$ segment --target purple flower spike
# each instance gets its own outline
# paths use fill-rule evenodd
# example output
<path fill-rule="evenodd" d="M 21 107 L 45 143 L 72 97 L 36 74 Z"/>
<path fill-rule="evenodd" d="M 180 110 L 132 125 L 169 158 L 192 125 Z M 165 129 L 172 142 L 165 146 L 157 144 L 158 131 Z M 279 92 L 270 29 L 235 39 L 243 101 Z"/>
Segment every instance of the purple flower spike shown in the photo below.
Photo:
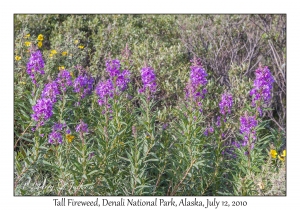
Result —
<path fill-rule="evenodd" d="M 108 60 L 106 63 L 106 69 L 112 79 L 113 78 L 119 76 L 120 72 L 120 61 L 116 59 L 117 60 Z"/>
<path fill-rule="evenodd" d="M 202 100 L 207 92 L 208 91 L 204 88 L 203 90 L 200 90 L 200 87 L 204 87 L 207 83 L 207 81 L 206 77 L 208 76 L 206 72 L 199 61 L 195 61 L 195 60 L 196 59 L 192 60 L 193 64 L 190 68 L 191 68 L 190 77 L 190 81 L 186 88 L 186 98 L 193 97 L 195 101 L 198 98 L 202 98 Z"/>
<path fill-rule="evenodd" d="M 46 98 L 50 100 L 53 104 L 54 103 L 56 102 L 56 98 L 59 93 L 58 85 L 54 80 L 53 82 L 46 84 L 46 85 L 42 92 L 41 96 L 42 98 Z"/>
<path fill-rule="evenodd" d="M 113 84 L 111 80 L 108 80 L 104 82 L 100 82 L 97 86 L 96 89 L 96 93 L 99 97 L 99 98 L 98 102 L 100 106 L 105 105 L 106 105 L 108 97 L 113 98 L 114 94 L 114 89 Z"/>
<path fill-rule="evenodd" d="M 81 120 L 79 124 L 77 125 L 75 130 L 77 131 L 75 132 L 82 133 L 88 133 L 88 125 Z"/>
<path fill-rule="evenodd" d="M 91 77 L 87 75 L 79 75 L 75 80 L 73 85 L 74 87 L 74 92 L 79 93 L 80 97 L 83 98 L 88 94 L 91 93 L 94 81 L 95 80 Z"/>
<path fill-rule="evenodd" d="M 38 126 L 42 126 L 46 120 L 47 120 L 52 116 L 53 112 L 52 113 L 53 104 L 50 99 L 42 98 L 43 99 L 39 99 L 36 104 L 32 107 L 34 112 L 32 115 L 32 117 L 35 121 L 39 123 Z"/>
<path fill-rule="evenodd" d="M 224 93 L 225 94 L 222 94 L 221 102 L 219 104 L 220 109 L 220 113 L 223 115 L 226 115 L 226 113 L 230 114 L 231 113 L 232 101 L 232 95 Z"/>
<path fill-rule="evenodd" d="M 63 127 L 65 127 L 65 125 L 60 123 L 55 123 L 52 128 L 53 131 L 62 131 Z"/>
<path fill-rule="evenodd" d="M 141 76 L 143 83 L 143 88 L 138 91 L 141 93 L 142 93 L 146 91 L 147 89 L 151 92 L 149 93 L 154 93 L 156 90 L 157 86 L 156 81 L 156 77 L 154 71 L 151 67 L 145 67 L 141 69 Z"/>
<path fill-rule="evenodd" d="M 72 86 L 72 78 L 69 71 L 65 70 L 61 70 L 57 77 L 56 81 L 59 87 L 61 92 L 66 92 L 66 88 L 70 86 Z"/>
<path fill-rule="evenodd" d="M 129 83 L 130 79 L 130 72 L 128 70 L 124 70 L 123 72 L 119 74 L 117 78 L 116 83 L 117 86 L 120 91 L 125 91 L 127 88 L 127 84 Z"/>
<path fill-rule="evenodd" d="M 270 71 L 267 66 L 263 67 L 260 65 L 258 69 L 255 72 L 256 78 L 254 81 L 253 89 L 250 91 L 250 95 L 252 98 L 252 106 L 257 106 L 257 102 L 261 102 L 260 105 L 260 106 L 264 104 L 262 103 L 269 103 L 271 99 L 272 85 L 274 81 L 273 76 L 272 76 Z M 257 107 L 260 114 L 261 116 L 262 114 L 262 112 L 261 107 Z"/>
<path fill-rule="evenodd" d="M 41 52 L 38 50 L 36 51 L 31 53 L 31 55 L 28 63 L 27 64 L 27 72 L 32 80 L 33 83 L 36 84 L 35 76 L 37 73 L 41 74 L 45 74 L 44 69 L 44 65 L 45 65 L 43 60 Z"/>
<path fill-rule="evenodd" d="M 214 132 L 214 128 L 212 127 L 208 127 L 210 128 L 205 129 L 204 134 L 205 136 L 209 136 L 208 135 L 213 133 Z"/>
<path fill-rule="evenodd" d="M 59 143 L 57 144 L 62 144 L 62 140 L 63 140 L 61 133 L 57 131 L 53 131 L 49 134 L 49 138 L 48 142 L 51 144 L 54 144 Z"/>
<path fill-rule="evenodd" d="M 256 139 L 256 135 L 255 128 L 257 125 L 257 119 L 256 121 L 255 116 L 249 116 L 245 115 L 240 118 L 240 131 L 244 136 L 245 144 L 246 142 L 246 145 L 249 140 L 249 138 Z"/>

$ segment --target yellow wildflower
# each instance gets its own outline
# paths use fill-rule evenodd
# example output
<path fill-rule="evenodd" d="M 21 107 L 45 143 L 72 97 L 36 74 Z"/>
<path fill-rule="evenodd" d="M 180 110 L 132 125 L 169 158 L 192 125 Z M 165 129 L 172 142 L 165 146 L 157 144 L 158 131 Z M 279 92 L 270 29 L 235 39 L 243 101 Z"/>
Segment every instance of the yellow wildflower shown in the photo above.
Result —
<path fill-rule="evenodd" d="M 70 134 L 66 134 L 67 141 L 70 143 L 73 141 L 74 138 L 75 137 Z"/>
<path fill-rule="evenodd" d="M 73 77 L 74 76 L 72 71 L 71 73 L 70 71 L 70 75 Z"/>
<path fill-rule="evenodd" d="M 277 154 L 276 150 L 271 149 L 270 152 L 270 154 L 272 158 L 276 158 Z"/>
<path fill-rule="evenodd" d="M 31 44 L 31 42 L 26 41 L 25 44 L 28 48 Z"/>
<path fill-rule="evenodd" d="M 280 155 L 278 155 L 278 159 L 281 159 L 279 160 L 284 161 L 286 156 L 286 150 L 283 150 L 282 154 Z"/>
<path fill-rule="evenodd" d="M 25 82 L 20 82 L 20 84 L 25 85 L 27 83 Z"/>
<path fill-rule="evenodd" d="M 21 56 L 15 56 L 15 60 L 19 61 L 20 59 L 21 61 Z"/>
<path fill-rule="evenodd" d="M 37 40 L 39 41 L 43 41 L 44 38 L 42 34 L 39 34 Z"/>
<path fill-rule="evenodd" d="M 66 68 L 63 66 L 59 66 L 58 69 L 60 70 L 64 70 Z"/>
<path fill-rule="evenodd" d="M 62 56 L 66 56 L 68 54 L 65 50 L 63 53 L 62 51 Z"/>
<path fill-rule="evenodd" d="M 53 54 L 51 53 L 48 55 L 51 57 L 53 57 Z"/>
<path fill-rule="evenodd" d="M 278 159 L 282 161 L 286 160 L 285 159 L 285 157 L 283 157 L 279 155 L 278 154 Z"/>
<path fill-rule="evenodd" d="M 57 51 L 55 50 L 51 50 L 51 54 L 55 55 L 56 53 L 57 55 Z"/>
<path fill-rule="evenodd" d="M 30 36 L 30 34 L 28 34 L 24 36 L 26 37 L 24 38 L 29 38 Z"/>
<path fill-rule="evenodd" d="M 40 40 L 38 43 L 38 47 L 41 48 L 43 44 L 42 43 Z"/>
<path fill-rule="evenodd" d="M 74 43 L 77 44 L 80 42 L 77 40 L 75 40 Z"/>
<path fill-rule="evenodd" d="M 78 48 L 83 49 L 84 49 L 84 46 L 83 45 L 79 45 Z"/>

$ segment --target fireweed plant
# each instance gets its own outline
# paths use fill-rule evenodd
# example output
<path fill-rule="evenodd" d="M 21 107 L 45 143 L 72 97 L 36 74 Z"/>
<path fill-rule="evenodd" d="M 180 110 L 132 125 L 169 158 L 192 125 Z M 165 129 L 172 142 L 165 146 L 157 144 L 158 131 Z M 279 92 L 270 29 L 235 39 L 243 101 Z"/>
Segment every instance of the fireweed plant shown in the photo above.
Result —
<path fill-rule="evenodd" d="M 275 186 L 278 174 L 284 174 L 286 151 L 282 142 L 284 135 L 273 128 L 267 113 L 271 108 L 274 92 L 274 68 L 260 65 L 255 72 L 249 71 L 250 78 L 245 77 L 240 80 L 240 85 L 232 82 L 228 85 L 219 85 L 220 78 L 213 77 L 212 66 L 208 65 L 205 58 L 200 59 L 196 57 L 189 62 L 185 56 L 181 56 L 179 48 L 161 52 L 162 48 L 148 55 L 148 49 L 155 48 L 156 44 L 152 39 L 135 45 L 127 44 L 124 50 L 112 51 L 113 57 L 103 49 L 111 49 L 109 44 L 105 42 L 107 30 L 115 37 L 117 33 L 113 25 L 111 29 L 101 28 L 101 33 L 97 31 L 81 32 L 66 19 L 65 27 L 71 27 L 75 35 L 68 32 L 66 36 L 51 38 L 46 34 L 25 31 L 19 38 L 28 51 L 16 54 L 15 62 L 19 72 L 25 71 L 17 85 L 22 86 L 23 96 L 18 96 L 17 116 L 26 122 L 16 134 L 14 187 L 15 195 L 104 196 L 125 196 L 142 195 L 164 196 L 271 195 L 284 194 L 285 190 Z M 90 46 L 90 41 L 101 38 L 102 42 L 98 45 Z M 159 59 L 153 59 L 161 53 L 166 53 Z M 85 37 L 89 34 L 94 34 L 90 40 Z M 33 44 L 39 42 L 39 46 L 35 49 Z M 121 43 L 110 42 L 118 47 Z M 91 24 L 97 23 L 96 19 L 91 20 Z M 141 24 L 136 22 L 131 27 Z"/>

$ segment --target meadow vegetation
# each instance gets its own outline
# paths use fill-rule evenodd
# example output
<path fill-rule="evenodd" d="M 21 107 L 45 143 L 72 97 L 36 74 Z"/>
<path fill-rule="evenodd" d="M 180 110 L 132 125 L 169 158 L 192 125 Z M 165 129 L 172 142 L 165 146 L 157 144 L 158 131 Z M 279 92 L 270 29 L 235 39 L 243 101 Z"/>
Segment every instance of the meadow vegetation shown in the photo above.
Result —
<path fill-rule="evenodd" d="M 35 15 L 19 14 L 14 17 L 14 195 L 66 195 L 89 196 L 132 195 L 174 196 L 207 195 L 213 196 L 230 195 L 286 195 L 286 15 L 134 15 L 50 15 Z"/>

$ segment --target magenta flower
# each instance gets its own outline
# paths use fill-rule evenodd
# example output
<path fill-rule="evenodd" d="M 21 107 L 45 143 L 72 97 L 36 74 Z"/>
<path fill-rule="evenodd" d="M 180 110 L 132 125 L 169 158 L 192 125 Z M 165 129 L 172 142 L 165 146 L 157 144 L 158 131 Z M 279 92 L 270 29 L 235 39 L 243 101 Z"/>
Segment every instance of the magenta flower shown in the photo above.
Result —
<path fill-rule="evenodd" d="M 69 71 L 65 70 L 61 70 L 59 73 L 57 78 L 56 81 L 58 85 L 61 92 L 66 92 L 66 88 L 70 86 L 72 86 L 72 78 Z"/>
<path fill-rule="evenodd" d="M 270 71 L 267 66 L 263 67 L 260 65 L 258 69 L 255 72 L 256 78 L 254 81 L 253 88 L 250 92 L 250 96 L 252 97 L 252 106 L 257 106 L 258 112 L 259 110 L 260 115 L 262 115 L 261 105 L 262 106 L 264 102 L 265 104 L 269 103 L 271 99 L 272 85 L 274 81 L 273 76 L 272 76 Z M 257 101 L 261 103 L 258 105 Z"/>
<path fill-rule="evenodd" d="M 112 78 L 116 77 L 120 75 L 120 61 L 116 59 L 117 60 L 110 60 L 106 61 L 106 70 L 109 74 L 111 78 Z"/>
<path fill-rule="evenodd" d="M 226 113 L 230 114 L 231 113 L 232 101 L 232 95 L 225 93 L 223 94 L 222 95 L 221 102 L 219 104 L 220 109 L 220 113 L 223 115 L 226 115 Z"/>
<path fill-rule="evenodd" d="M 208 134 L 212 134 L 214 132 L 214 128 L 212 127 L 208 127 L 210 128 L 205 129 L 204 134 L 206 136 L 208 136 Z"/>
<path fill-rule="evenodd" d="M 56 101 L 57 94 L 58 96 L 59 94 L 59 89 L 58 85 L 56 81 L 53 81 L 47 84 L 46 85 L 42 92 L 41 97 L 44 98 L 48 99 L 53 103 L 57 102 Z"/>
<path fill-rule="evenodd" d="M 114 94 L 114 88 L 111 80 L 106 80 L 108 81 L 100 82 L 99 83 L 96 88 L 96 93 L 99 97 L 99 98 L 98 102 L 100 106 L 105 105 L 107 105 L 107 102 L 108 98 L 113 98 Z"/>
<path fill-rule="evenodd" d="M 186 94 L 187 99 L 188 98 L 193 97 L 195 101 L 196 100 L 199 98 L 202 98 L 202 100 L 207 92 L 207 91 L 204 87 L 201 91 L 202 86 L 203 87 L 207 84 L 207 80 L 206 77 L 208 76 L 206 72 L 202 66 L 200 61 L 195 59 L 190 61 L 194 63 L 193 64 L 190 68 L 191 68 L 190 76 L 190 80 L 185 90 Z"/>
<path fill-rule="evenodd" d="M 154 93 L 156 90 L 157 86 L 156 81 L 156 77 L 154 71 L 151 67 L 145 67 L 141 69 L 141 76 L 143 84 L 143 88 L 140 89 L 139 92 L 142 93 L 148 90 L 151 92 L 149 93 Z"/>
<path fill-rule="evenodd" d="M 88 125 L 81 120 L 80 119 L 80 123 L 77 125 L 75 130 L 77 131 L 75 132 L 82 133 L 88 133 Z"/>
<path fill-rule="evenodd" d="M 86 74 L 84 75 L 79 75 L 74 81 L 73 88 L 74 86 L 74 92 L 79 93 L 80 97 L 83 98 L 87 95 L 91 93 L 93 86 L 94 81 L 93 77 L 91 77 Z"/>
<path fill-rule="evenodd" d="M 48 143 L 49 142 L 51 144 L 55 144 L 59 143 L 57 144 L 62 144 L 62 139 L 63 141 L 62 134 L 58 131 L 52 131 L 49 135 Z"/>
<path fill-rule="evenodd" d="M 52 113 L 53 104 L 50 99 L 44 98 L 37 100 L 36 106 L 35 104 L 32 108 L 34 112 L 31 116 L 37 123 L 38 121 L 38 126 L 42 126 L 46 120 L 47 120 L 52 116 L 53 112 Z"/>
<path fill-rule="evenodd" d="M 250 139 L 250 138 L 254 140 L 256 139 L 256 133 L 255 128 L 257 125 L 257 119 L 256 121 L 255 116 L 249 116 L 245 115 L 240 118 L 240 131 L 242 135 L 243 133 L 244 139 L 244 144 L 246 144 Z"/>
<path fill-rule="evenodd" d="M 119 74 L 116 80 L 116 85 L 118 88 L 118 90 L 123 91 L 125 91 L 127 88 L 127 86 L 130 80 L 130 72 L 128 70 L 124 70 L 123 72 Z"/>
<path fill-rule="evenodd" d="M 27 64 L 27 72 L 32 80 L 32 81 L 35 85 L 36 83 L 35 77 L 37 73 L 41 74 L 45 74 L 44 69 L 44 65 L 45 65 L 43 60 L 41 52 L 38 50 L 33 52 L 32 51 L 30 58 L 29 57 L 29 62 Z"/>

